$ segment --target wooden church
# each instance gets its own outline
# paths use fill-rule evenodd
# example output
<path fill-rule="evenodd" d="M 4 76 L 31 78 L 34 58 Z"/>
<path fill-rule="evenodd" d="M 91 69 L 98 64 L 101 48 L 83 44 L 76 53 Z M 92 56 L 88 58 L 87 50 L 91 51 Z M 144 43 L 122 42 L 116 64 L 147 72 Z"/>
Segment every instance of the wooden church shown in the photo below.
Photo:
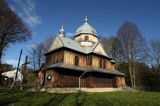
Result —
<path fill-rule="evenodd" d="M 96 31 L 89 23 L 87 18 L 86 17 L 82 25 L 77 29 L 73 39 L 70 38 L 65 36 L 65 32 L 63 26 L 60 30 L 60 31 L 52 43 L 47 53 L 45 54 L 46 58 L 45 64 L 42 66 L 38 74 L 38 80 L 44 88 L 69 88 L 73 87 L 78 88 L 104 88 L 111 87 L 115 88 L 120 87 L 125 85 L 124 74 L 118 71 L 114 68 L 115 63 L 106 53 L 99 40 L 99 38 Z"/>

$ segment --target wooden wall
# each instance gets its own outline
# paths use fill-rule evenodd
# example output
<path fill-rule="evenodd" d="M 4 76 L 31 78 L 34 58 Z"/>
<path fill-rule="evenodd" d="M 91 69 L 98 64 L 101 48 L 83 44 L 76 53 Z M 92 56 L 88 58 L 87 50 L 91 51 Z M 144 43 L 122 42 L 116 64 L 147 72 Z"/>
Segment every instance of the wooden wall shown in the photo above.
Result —
<path fill-rule="evenodd" d="M 45 77 L 45 70 L 40 70 L 37 75 L 36 82 L 38 82 L 42 85 L 44 85 Z"/>
<path fill-rule="evenodd" d="M 71 64 L 74 65 L 75 61 L 75 56 L 78 56 L 79 58 L 79 64 L 77 65 L 84 67 L 92 66 L 98 68 L 102 68 L 104 67 L 100 67 L 100 59 L 101 59 L 105 61 L 105 65 L 104 69 L 114 70 L 114 64 L 112 64 L 110 60 L 106 58 L 105 58 L 95 55 L 92 54 L 91 57 L 92 55 L 92 65 L 87 64 L 88 60 L 88 56 L 90 55 L 86 55 L 76 52 L 75 52 L 68 50 L 60 50 L 55 52 L 54 52 L 51 54 L 47 54 L 46 57 L 46 63 L 49 64 L 54 64 L 59 62 L 63 62 L 67 64 Z"/>
<path fill-rule="evenodd" d="M 125 80 L 124 76 L 117 76 L 115 77 L 116 85 L 117 87 L 124 86 L 125 86 Z"/>
<path fill-rule="evenodd" d="M 83 78 L 82 76 L 81 83 L 81 87 L 98 88 L 97 87 L 99 88 L 104 87 L 115 87 L 114 84 L 115 86 L 115 81 L 114 80 L 115 76 L 111 75 L 104 74 L 100 73 L 95 73 L 91 72 L 93 73 L 87 73 Z"/>
<path fill-rule="evenodd" d="M 78 56 L 79 58 L 79 66 L 85 67 L 86 65 L 86 55 L 84 55 L 77 53 L 66 50 L 64 52 L 64 62 L 67 64 L 74 64 L 75 60 L 75 56 Z"/>
<path fill-rule="evenodd" d="M 92 56 L 92 66 L 98 68 L 99 68 L 99 58 L 96 56 Z"/>
<path fill-rule="evenodd" d="M 107 59 L 97 56 L 94 55 L 92 59 L 92 66 L 98 68 L 100 68 L 100 62 L 99 64 L 100 60 L 99 62 L 100 59 L 104 59 L 105 63 L 105 69 L 114 70 L 114 65 L 112 65 L 110 60 L 108 59 Z"/>
<path fill-rule="evenodd" d="M 46 63 L 49 64 L 54 64 L 59 62 L 63 62 L 64 56 L 64 50 L 59 50 L 61 51 L 56 51 L 50 54 L 47 54 L 46 57 Z"/>
<path fill-rule="evenodd" d="M 89 65 L 87 64 L 88 60 L 87 59 L 89 58 L 86 58 L 90 55 L 84 55 L 74 52 L 66 50 L 64 50 L 64 61 L 66 64 L 70 64 L 74 65 L 74 63 L 75 59 L 74 61 L 76 55 L 77 56 L 79 57 L 79 66 L 85 67 L 92 66 L 98 68 L 100 68 L 100 59 L 103 59 L 105 62 L 105 69 L 115 70 L 114 69 L 114 64 L 111 64 L 111 61 L 108 59 L 103 58 L 98 56 L 92 55 L 91 54 L 92 58 L 92 65 Z"/>
<path fill-rule="evenodd" d="M 74 70 L 58 69 L 49 69 L 51 70 L 47 70 L 46 75 L 46 82 L 45 86 L 48 87 L 59 87 L 57 88 L 66 87 L 79 87 L 79 76 L 84 72 L 78 72 Z M 106 74 L 100 73 L 90 72 L 92 73 L 86 73 L 81 79 L 81 87 L 91 88 L 95 88 L 99 87 L 97 88 L 106 87 L 119 87 L 124 85 L 125 84 L 124 81 L 124 77 Z M 51 80 L 47 80 L 47 76 L 49 75 L 52 75 L 52 79 Z"/>
<path fill-rule="evenodd" d="M 48 80 L 46 79 L 46 87 L 59 87 L 57 88 L 66 87 L 78 87 L 78 79 L 81 74 L 81 73 L 76 72 L 72 70 L 71 72 L 71 70 L 61 69 L 53 69 L 51 70 L 47 70 L 46 78 L 47 78 L 48 75 L 52 75 L 52 79 L 50 80 Z"/>
<path fill-rule="evenodd" d="M 110 63 L 110 68 L 111 70 L 115 70 L 114 66 L 115 64 L 114 63 Z"/>

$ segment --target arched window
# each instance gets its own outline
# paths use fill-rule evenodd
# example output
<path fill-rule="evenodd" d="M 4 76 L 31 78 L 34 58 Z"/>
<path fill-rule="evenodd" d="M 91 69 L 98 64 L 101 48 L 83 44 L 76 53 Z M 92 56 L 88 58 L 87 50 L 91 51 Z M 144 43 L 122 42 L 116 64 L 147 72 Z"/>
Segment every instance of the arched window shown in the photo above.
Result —
<path fill-rule="evenodd" d="M 88 35 L 87 37 L 86 35 L 84 38 L 85 41 L 88 41 L 89 39 Z"/>
<path fill-rule="evenodd" d="M 92 65 L 92 56 L 90 55 L 88 56 L 87 57 L 87 65 L 90 66 Z"/>
<path fill-rule="evenodd" d="M 100 59 L 99 63 L 99 67 L 102 68 L 106 68 L 105 60 L 104 59 Z"/>
<path fill-rule="evenodd" d="M 104 60 L 103 67 L 105 70 L 106 66 L 106 61 Z"/>
<path fill-rule="evenodd" d="M 77 56 L 75 56 L 74 64 L 77 65 L 79 64 L 79 57 Z"/>
<path fill-rule="evenodd" d="M 103 64 L 103 60 L 101 58 L 99 61 L 99 66 L 101 69 L 103 65 L 101 64 Z"/>

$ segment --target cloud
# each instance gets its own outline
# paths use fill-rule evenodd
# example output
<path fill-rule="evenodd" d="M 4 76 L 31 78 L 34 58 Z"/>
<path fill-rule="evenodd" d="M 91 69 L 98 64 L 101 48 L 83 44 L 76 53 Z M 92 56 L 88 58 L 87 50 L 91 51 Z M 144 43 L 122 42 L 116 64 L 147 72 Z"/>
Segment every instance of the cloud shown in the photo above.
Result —
<path fill-rule="evenodd" d="M 25 22 L 32 27 L 36 26 L 42 22 L 41 18 L 37 15 L 35 7 L 35 3 L 34 0 L 13 0 L 13 4 L 11 5 L 11 9 L 17 13 L 24 21 Z"/>

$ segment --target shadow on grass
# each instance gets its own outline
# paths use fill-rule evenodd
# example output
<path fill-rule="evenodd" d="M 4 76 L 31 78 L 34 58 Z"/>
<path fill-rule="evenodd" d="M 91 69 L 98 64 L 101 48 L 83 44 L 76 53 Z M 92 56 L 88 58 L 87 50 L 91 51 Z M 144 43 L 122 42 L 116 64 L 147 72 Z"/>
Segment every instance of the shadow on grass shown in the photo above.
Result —
<path fill-rule="evenodd" d="M 76 95 L 76 99 L 75 97 L 76 101 L 76 106 L 83 106 L 85 102 L 86 98 L 86 93 L 84 92 L 80 92 L 82 91 L 78 92 Z"/>
<path fill-rule="evenodd" d="M 20 98 L 22 97 L 11 97 L 1 101 L 0 102 L 0 106 L 4 106 L 7 105 L 20 101 Z"/>
<path fill-rule="evenodd" d="M 67 97 L 71 94 L 68 93 L 64 94 L 54 93 L 56 94 L 50 95 L 50 99 L 48 100 L 49 101 L 42 105 L 51 106 L 56 106 L 57 105 Z"/>
<path fill-rule="evenodd" d="M 5 91 L 1 93 L 4 93 L 0 95 L 0 106 L 3 106 L 18 102 L 19 101 L 26 96 L 24 93 L 16 91 Z"/>
<path fill-rule="evenodd" d="M 105 98 L 100 98 L 102 99 L 98 99 L 98 102 L 96 99 L 95 104 L 97 106 L 115 106 L 114 103 L 113 103 L 107 99 Z"/>
<path fill-rule="evenodd" d="M 79 106 L 89 105 L 90 106 L 90 105 L 95 106 L 114 106 L 114 103 L 111 103 L 113 102 L 108 99 L 110 98 L 100 97 L 98 98 L 96 94 L 92 93 L 94 94 L 89 95 L 88 96 L 86 92 L 78 92 L 75 97 L 76 104 L 74 105 Z"/>

